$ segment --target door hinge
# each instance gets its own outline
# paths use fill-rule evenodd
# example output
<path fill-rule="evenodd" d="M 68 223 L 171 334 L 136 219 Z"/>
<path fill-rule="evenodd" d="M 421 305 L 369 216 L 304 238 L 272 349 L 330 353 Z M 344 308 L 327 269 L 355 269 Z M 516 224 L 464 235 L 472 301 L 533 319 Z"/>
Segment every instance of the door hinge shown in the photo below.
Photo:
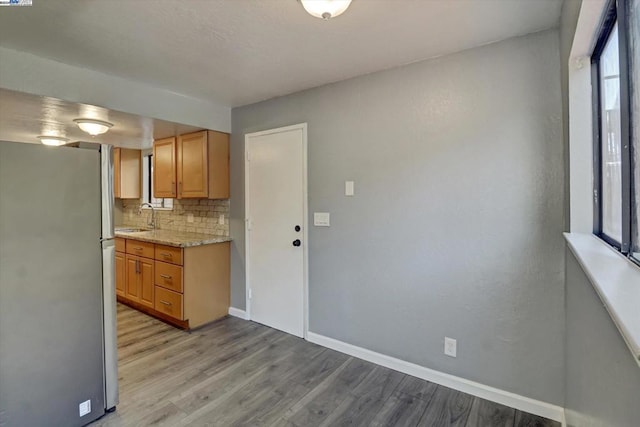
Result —
<path fill-rule="evenodd" d="M 250 155 L 248 150 L 244 153 L 246 153 L 246 161 L 249 162 L 250 160 Z"/>
<path fill-rule="evenodd" d="M 246 219 L 246 225 L 247 231 L 251 231 L 252 227 L 252 223 L 251 219 Z"/>
<path fill-rule="evenodd" d="M 252 299 L 252 291 L 251 287 L 248 291 L 248 298 L 251 299 Z"/>

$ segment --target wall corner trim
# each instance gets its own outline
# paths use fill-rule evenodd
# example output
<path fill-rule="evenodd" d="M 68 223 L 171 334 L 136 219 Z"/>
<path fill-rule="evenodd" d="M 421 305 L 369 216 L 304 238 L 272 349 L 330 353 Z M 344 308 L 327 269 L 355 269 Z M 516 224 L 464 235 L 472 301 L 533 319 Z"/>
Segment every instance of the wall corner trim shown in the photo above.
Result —
<path fill-rule="evenodd" d="M 356 346 L 309 331 L 307 335 L 308 341 L 349 355 L 367 361 L 416 377 L 478 397 L 498 403 L 526 412 L 564 423 L 564 408 L 553 404 L 533 399 L 445 373 L 434 370 L 399 359 Z"/>
<path fill-rule="evenodd" d="M 249 319 L 245 310 L 243 310 L 233 307 L 229 307 L 228 314 L 231 316 L 237 317 L 245 320 L 249 320 Z"/>

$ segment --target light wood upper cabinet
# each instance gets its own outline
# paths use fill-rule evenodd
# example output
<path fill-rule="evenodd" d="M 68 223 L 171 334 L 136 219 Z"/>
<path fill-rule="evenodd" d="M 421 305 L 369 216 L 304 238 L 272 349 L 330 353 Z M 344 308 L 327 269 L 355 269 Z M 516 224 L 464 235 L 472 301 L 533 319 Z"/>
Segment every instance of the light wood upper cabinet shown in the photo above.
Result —
<path fill-rule="evenodd" d="M 113 170 L 114 182 L 114 198 L 121 198 L 121 174 L 120 170 L 121 170 L 120 164 L 121 160 L 121 148 L 114 148 L 113 152 L 114 156 Z"/>
<path fill-rule="evenodd" d="M 229 135 L 221 132 L 207 130 L 170 138 L 154 141 L 154 197 L 224 199 L 229 198 Z"/>
<path fill-rule="evenodd" d="M 141 150 L 118 148 L 114 148 L 114 197 L 124 199 L 139 199 L 141 196 Z"/>
<path fill-rule="evenodd" d="M 177 166 L 178 188 L 178 198 L 208 198 L 208 154 L 207 131 L 193 133 L 179 136 L 177 139 Z"/>
<path fill-rule="evenodd" d="M 209 188 L 208 199 L 227 199 L 230 197 L 229 174 L 229 134 L 215 131 L 208 131 L 208 157 Z"/>
<path fill-rule="evenodd" d="M 173 137 L 155 141 L 153 147 L 153 196 L 157 198 L 177 198 L 176 177 L 176 138 Z"/>

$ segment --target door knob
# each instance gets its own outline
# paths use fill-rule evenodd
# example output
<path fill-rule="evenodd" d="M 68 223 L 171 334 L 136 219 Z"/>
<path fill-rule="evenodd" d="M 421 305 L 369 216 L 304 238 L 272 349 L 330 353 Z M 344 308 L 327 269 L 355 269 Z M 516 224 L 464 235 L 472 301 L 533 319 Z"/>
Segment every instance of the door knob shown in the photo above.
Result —
<path fill-rule="evenodd" d="M 299 225 L 296 225 L 294 228 L 295 231 L 298 232 L 302 229 L 301 228 Z"/>
<path fill-rule="evenodd" d="M 297 239 L 293 241 L 293 246 L 297 247 L 301 246 L 301 241 L 298 239 Z"/>

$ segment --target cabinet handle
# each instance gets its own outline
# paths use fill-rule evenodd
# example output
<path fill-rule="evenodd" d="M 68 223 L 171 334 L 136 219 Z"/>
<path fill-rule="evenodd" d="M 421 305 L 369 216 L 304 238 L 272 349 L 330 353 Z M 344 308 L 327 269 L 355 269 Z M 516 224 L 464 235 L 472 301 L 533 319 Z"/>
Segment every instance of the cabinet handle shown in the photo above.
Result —
<path fill-rule="evenodd" d="M 182 182 L 179 182 L 178 185 L 178 193 L 181 194 L 182 194 Z"/>
<path fill-rule="evenodd" d="M 136 270 L 135 269 L 136 274 L 139 274 L 139 260 L 136 260 L 136 262 L 135 266 Z"/>
<path fill-rule="evenodd" d="M 160 300 L 160 303 L 167 306 L 171 306 L 172 304 L 169 302 L 162 300 Z"/>
<path fill-rule="evenodd" d="M 141 251 L 144 249 L 141 247 L 135 247 L 134 250 L 137 251 Z"/>
<path fill-rule="evenodd" d="M 172 258 L 172 255 L 169 253 L 161 253 L 161 255 L 165 258 Z"/>
<path fill-rule="evenodd" d="M 160 278 L 161 277 L 165 279 L 170 279 L 173 277 L 169 275 L 160 274 Z"/>

